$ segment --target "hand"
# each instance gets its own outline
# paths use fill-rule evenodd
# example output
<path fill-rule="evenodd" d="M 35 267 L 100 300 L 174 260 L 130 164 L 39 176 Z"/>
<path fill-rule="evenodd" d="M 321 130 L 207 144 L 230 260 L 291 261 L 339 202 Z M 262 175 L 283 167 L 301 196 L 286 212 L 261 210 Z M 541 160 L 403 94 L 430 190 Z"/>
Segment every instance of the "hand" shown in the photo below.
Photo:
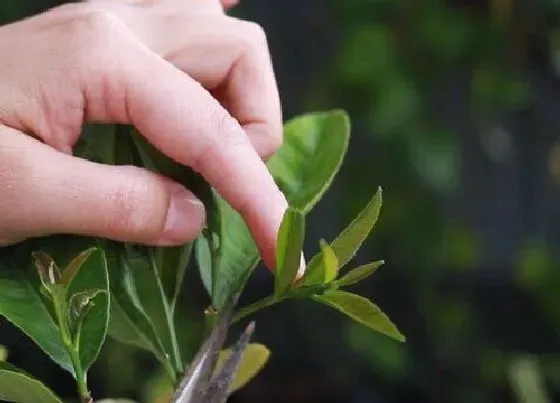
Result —
<path fill-rule="evenodd" d="M 204 206 L 191 192 L 170 180 L 136 167 L 106 166 L 72 156 L 72 149 L 78 139 L 84 122 L 133 124 L 156 147 L 171 158 L 200 172 L 245 219 L 268 266 L 273 269 L 276 235 L 287 204 L 262 161 L 277 149 L 282 139 L 282 122 L 279 97 L 263 31 L 258 25 L 227 16 L 219 0 L 93 0 L 58 7 L 28 19 L 0 27 L 0 242 L 10 244 L 30 237 L 66 233 L 96 236 L 151 245 L 176 245 L 195 239 L 205 222 Z"/>

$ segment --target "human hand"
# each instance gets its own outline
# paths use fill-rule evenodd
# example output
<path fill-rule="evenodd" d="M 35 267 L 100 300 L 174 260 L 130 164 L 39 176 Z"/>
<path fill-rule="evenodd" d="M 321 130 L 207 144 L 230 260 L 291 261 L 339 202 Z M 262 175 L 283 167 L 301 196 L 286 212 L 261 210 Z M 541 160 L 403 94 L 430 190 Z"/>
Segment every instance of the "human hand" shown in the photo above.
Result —
<path fill-rule="evenodd" d="M 84 122 L 133 124 L 154 146 L 171 158 L 198 171 L 245 219 L 268 266 L 273 269 L 276 236 L 287 202 L 268 172 L 263 160 L 277 149 L 282 139 L 282 122 L 279 97 L 263 30 L 255 24 L 227 16 L 219 0 L 93 0 L 63 5 L 31 18 L 0 27 L 0 204 L 0 243 L 9 244 L 35 236 L 66 233 L 96 236 L 151 245 L 176 245 L 195 239 L 205 222 L 204 207 L 191 192 L 170 180 L 136 167 L 102 165 L 71 156 Z M 222 0 L 229 6 L 236 1 Z"/>

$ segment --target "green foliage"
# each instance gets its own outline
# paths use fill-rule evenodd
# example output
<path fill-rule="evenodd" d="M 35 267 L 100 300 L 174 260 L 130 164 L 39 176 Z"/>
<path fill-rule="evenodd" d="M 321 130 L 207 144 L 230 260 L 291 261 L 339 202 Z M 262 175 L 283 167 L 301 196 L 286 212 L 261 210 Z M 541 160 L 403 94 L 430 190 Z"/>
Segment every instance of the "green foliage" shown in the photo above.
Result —
<path fill-rule="evenodd" d="M 6 362 L 0 364 L 0 399 L 4 401 L 19 403 L 41 402 L 42 403 L 62 403 L 62 399 L 59 398 L 42 383 L 23 371 Z"/>
<path fill-rule="evenodd" d="M 63 242 L 55 237 L 17 245 L 0 260 L 0 313 L 26 333 L 56 362 L 75 376 L 81 399 L 88 401 L 87 371 L 97 357 L 107 334 L 120 342 L 151 352 L 161 363 L 171 385 L 176 386 L 188 363 L 181 348 L 186 342 L 176 328 L 176 321 L 187 316 L 178 303 L 193 247 L 201 279 L 210 297 L 211 306 L 207 311 L 207 335 L 216 325 L 216 320 L 231 299 L 235 302 L 260 258 L 252 236 L 240 215 L 197 174 L 162 155 L 135 131 L 123 126 L 118 126 L 104 138 L 91 138 L 81 147 L 89 158 L 112 164 L 135 164 L 170 177 L 193 190 L 206 205 L 208 226 L 194 243 L 175 247 L 147 247 L 99 239 L 94 249 L 89 241 Z M 302 262 L 306 217 L 327 190 L 340 167 L 348 146 L 350 121 L 344 112 L 336 110 L 297 117 L 285 124 L 285 144 L 268 163 L 269 170 L 289 200 L 290 206 L 285 213 L 279 231 L 276 248 L 275 286 L 271 296 L 248 306 L 240 308 L 234 317 L 234 322 L 260 309 L 290 298 L 307 298 L 334 308 L 360 324 L 401 341 L 405 338 L 375 304 L 365 298 L 337 289 L 362 281 L 374 272 L 382 262 L 361 266 L 340 277 L 340 271 L 354 256 L 373 228 L 378 218 L 382 202 L 380 189 L 352 222 L 330 243 L 320 239 L 320 250 L 311 260 L 302 279 L 296 278 Z M 263 368 L 271 353 L 262 345 L 252 344 L 247 347 L 248 339 L 236 357 L 230 349 L 223 351 L 214 367 L 222 383 L 232 381 L 230 392 L 243 386 Z M 29 270 L 32 255 L 36 271 Z M 224 371 L 229 368 L 236 373 L 236 377 Z M 69 261 L 61 271 L 62 261 Z"/>
<path fill-rule="evenodd" d="M 339 169 L 346 153 L 350 134 L 350 122 L 346 113 L 338 110 L 327 112 L 315 112 L 294 118 L 286 123 L 284 127 L 284 144 L 276 154 L 269 159 L 267 165 L 276 182 L 288 199 L 290 206 L 304 213 L 309 212 L 320 199 L 328 188 Z"/>
<path fill-rule="evenodd" d="M 328 290 L 321 295 L 312 296 L 314 300 L 336 309 L 343 313 L 357 322 L 374 330 L 391 337 L 399 341 L 404 342 L 405 338 L 384 313 L 380 309 L 380 308 L 365 298 L 355 294 L 337 290 Z"/>
<path fill-rule="evenodd" d="M 304 217 L 300 212 L 289 208 L 285 214 L 279 230 L 277 245 L 277 252 L 275 280 L 275 294 L 277 297 L 283 294 L 290 286 L 295 281 L 296 275 L 300 267 L 305 230 Z"/>

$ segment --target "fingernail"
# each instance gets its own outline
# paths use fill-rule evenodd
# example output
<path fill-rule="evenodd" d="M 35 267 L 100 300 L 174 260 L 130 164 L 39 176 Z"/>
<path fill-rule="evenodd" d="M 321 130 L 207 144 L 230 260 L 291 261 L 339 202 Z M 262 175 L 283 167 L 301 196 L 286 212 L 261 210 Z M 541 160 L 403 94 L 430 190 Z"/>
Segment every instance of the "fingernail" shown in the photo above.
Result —
<path fill-rule="evenodd" d="M 182 242 L 193 238 L 203 228 L 205 221 L 205 211 L 203 203 L 199 200 L 190 192 L 180 185 L 173 183 L 169 206 L 163 236 L 164 239 L 169 242 Z"/>

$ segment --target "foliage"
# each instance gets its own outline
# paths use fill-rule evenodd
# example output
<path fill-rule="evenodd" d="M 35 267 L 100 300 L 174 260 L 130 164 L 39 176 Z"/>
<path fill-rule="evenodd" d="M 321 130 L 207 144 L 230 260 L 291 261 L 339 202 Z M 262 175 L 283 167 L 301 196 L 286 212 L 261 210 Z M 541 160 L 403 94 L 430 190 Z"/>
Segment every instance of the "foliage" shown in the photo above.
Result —
<path fill-rule="evenodd" d="M 26 242 L 7 249 L 0 261 L 0 313 L 27 334 L 53 360 L 75 377 L 80 398 L 85 402 L 92 401 L 87 381 L 87 371 L 98 355 L 107 333 L 118 341 L 149 351 L 159 360 L 172 385 L 178 386 L 180 377 L 188 363 L 179 347 L 185 344 L 175 327 L 184 316 L 176 302 L 183 289 L 183 281 L 193 244 L 176 247 L 148 247 L 99 239 L 55 236 Z M 356 253 L 376 223 L 382 203 L 381 188 L 357 217 L 330 243 L 320 240 L 320 251 L 311 259 L 302 279 L 297 276 L 302 261 L 306 217 L 328 188 L 340 167 L 348 145 L 350 127 L 347 115 L 340 110 L 302 115 L 285 124 L 285 144 L 268 164 L 269 170 L 288 198 L 290 205 L 284 216 L 278 235 L 274 290 L 271 296 L 239 309 L 234 317 L 233 323 L 263 308 L 291 298 L 306 298 L 336 309 L 358 323 L 403 342 L 405 338 L 378 306 L 365 298 L 340 289 L 366 279 L 381 263 L 376 262 L 354 269 L 342 276 L 340 271 Z M 241 217 L 197 174 L 171 161 L 142 139 L 139 133 L 118 125 L 113 134 L 104 138 L 87 138 L 80 148 L 82 155 L 110 164 L 133 164 L 146 167 L 177 180 L 194 191 L 206 204 L 209 226 L 194 243 L 200 276 L 210 298 L 206 334 L 215 326 L 214 315 L 221 314 L 226 302 L 241 293 L 259 258 L 254 241 Z M 15 401 L 26 401 L 42 393 L 50 402 L 57 399 L 41 382 L 5 363 L 3 376 L 7 381 L 0 385 L 0 395 Z M 248 382 L 266 363 L 269 353 L 265 346 L 250 344 L 245 351 L 231 391 L 236 390 Z M 28 394 L 16 395 L 9 386 L 12 380 L 29 384 Z M 224 366 L 229 352 L 225 350 L 216 364 Z"/>

